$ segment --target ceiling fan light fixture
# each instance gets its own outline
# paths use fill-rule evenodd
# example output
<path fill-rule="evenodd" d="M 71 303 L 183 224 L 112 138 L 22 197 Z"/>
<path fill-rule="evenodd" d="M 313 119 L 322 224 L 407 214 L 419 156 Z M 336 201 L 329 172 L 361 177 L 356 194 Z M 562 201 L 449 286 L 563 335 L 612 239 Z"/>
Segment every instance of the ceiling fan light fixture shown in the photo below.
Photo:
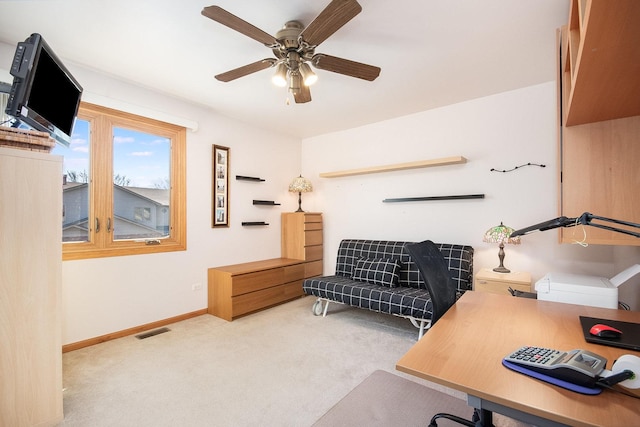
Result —
<path fill-rule="evenodd" d="M 281 87 L 285 87 L 287 84 L 287 69 L 285 64 L 284 63 L 280 63 L 277 67 L 275 73 L 272 78 L 272 83 L 277 86 Z"/>
<path fill-rule="evenodd" d="M 299 93 L 302 85 L 302 76 L 297 72 L 293 72 L 295 73 L 290 73 L 290 83 L 289 90 L 292 94 L 296 95 L 295 94 Z"/>
<path fill-rule="evenodd" d="M 312 70 L 310 66 L 306 63 L 301 63 L 299 67 L 299 69 L 303 79 L 303 81 L 306 86 L 310 86 L 317 82 L 318 78 L 318 76 Z"/>

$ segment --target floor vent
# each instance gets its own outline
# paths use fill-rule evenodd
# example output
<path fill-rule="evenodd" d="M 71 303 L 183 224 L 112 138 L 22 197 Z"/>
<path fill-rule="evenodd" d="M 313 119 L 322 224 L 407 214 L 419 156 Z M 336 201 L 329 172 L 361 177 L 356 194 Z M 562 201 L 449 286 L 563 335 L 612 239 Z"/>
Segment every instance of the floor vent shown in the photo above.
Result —
<path fill-rule="evenodd" d="M 164 327 L 162 328 L 156 329 L 151 331 L 136 335 L 135 337 L 139 339 L 143 339 L 161 334 L 167 332 L 171 331 L 170 330 L 169 328 Z"/>

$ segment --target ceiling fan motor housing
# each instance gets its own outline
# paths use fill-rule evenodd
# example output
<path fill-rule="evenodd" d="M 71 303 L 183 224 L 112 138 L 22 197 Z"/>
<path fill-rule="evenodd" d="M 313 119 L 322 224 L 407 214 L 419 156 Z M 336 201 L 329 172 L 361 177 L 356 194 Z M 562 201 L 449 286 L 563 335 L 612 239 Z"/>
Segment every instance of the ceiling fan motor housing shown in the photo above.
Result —
<path fill-rule="evenodd" d="M 297 50 L 299 46 L 298 38 L 300 34 L 304 28 L 302 24 L 298 21 L 289 21 L 277 32 L 275 37 L 280 43 L 283 48 L 287 50 L 292 49 Z"/>
<path fill-rule="evenodd" d="M 289 70 L 293 71 L 297 70 L 301 62 L 310 61 L 314 54 L 314 49 L 310 47 L 299 37 L 304 28 L 303 23 L 295 21 L 289 21 L 277 32 L 275 37 L 280 45 L 273 49 L 274 55 L 285 62 Z"/>

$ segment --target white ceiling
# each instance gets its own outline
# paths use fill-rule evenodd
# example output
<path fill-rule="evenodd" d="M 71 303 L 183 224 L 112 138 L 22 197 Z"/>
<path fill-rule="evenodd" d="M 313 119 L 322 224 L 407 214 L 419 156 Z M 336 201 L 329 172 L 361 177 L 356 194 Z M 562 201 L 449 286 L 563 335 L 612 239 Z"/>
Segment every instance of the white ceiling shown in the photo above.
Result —
<path fill-rule="evenodd" d="M 567 22 L 569 0 L 358 0 L 364 10 L 318 47 L 315 51 L 381 67 L 381 74 L 374 83 L 317 69 L 319 80 L 311 89 L 311 103 L 286 105 L 287 91 L 271 84 L 272 68 L 226 83 L 219 82 L 212 76 L 273 55 L 260 43 L 200 15 L 203 7 L 215 4 L 272 35 L 287 21 L 296 19 L 306 25 L 325 8 L 330 0 L 100 0 L 43 0 L 38 1 L 0 1 L 0 41 L 13 45 L 35 32 L 41 33 L 57 54 L 66 62 L 85 66 L 152 89 L 208 106 L 220 114 L 303 138 L 355 127 L 441 106 L 554 80 L 555 29 Z M 0 64 L 0 68 L 8 69 L 10 64 Z"/>

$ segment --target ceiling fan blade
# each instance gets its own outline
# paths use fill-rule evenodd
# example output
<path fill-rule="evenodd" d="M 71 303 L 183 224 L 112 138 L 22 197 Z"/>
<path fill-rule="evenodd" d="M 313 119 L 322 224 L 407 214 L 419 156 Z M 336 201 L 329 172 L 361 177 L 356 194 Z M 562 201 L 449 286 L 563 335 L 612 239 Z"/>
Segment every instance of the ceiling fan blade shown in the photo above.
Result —
<path fill-rule="evenodd" d="M 241 33 L 261 43 L 270 47 L 278 44 L 277 40 L 269 34 L 225 10 L 218 6 L 209 6 L 203 8 L 201 14 L 217 22 Z"/>
<path fill-rule="evenodd" d="M 330 4 L 305 28 L 299 36 L 310 46 L 317 46 L 325 40 L 362 11 L 362 8 L 356 0 L 332 0 Z"/>
<path fill-rule="evenodd" d="M 370 81 L 374 80 L 379 76 L 381 69 L 378 67 L 336 57 L 324 54 L 317 54 L 313 56 L 311 63 L 317 68 L 358 78 Z"/>
<path fill-rule="evenodd" d="M 294 93 L 294 97 L 295 103 L 303 103 L 310 102 L 311 100 L 311 96 L 309 87 L 303 84 L 304 85 L 301 85 L 300 89 Z"/>
<path fill-rule="evenodd" d="M 228 82 L 236 79 L 273 66 L 276 60 L 272 58 L 267 58 L 226 72 L 215 76 L 216 79 L 223 82 Z"/>

